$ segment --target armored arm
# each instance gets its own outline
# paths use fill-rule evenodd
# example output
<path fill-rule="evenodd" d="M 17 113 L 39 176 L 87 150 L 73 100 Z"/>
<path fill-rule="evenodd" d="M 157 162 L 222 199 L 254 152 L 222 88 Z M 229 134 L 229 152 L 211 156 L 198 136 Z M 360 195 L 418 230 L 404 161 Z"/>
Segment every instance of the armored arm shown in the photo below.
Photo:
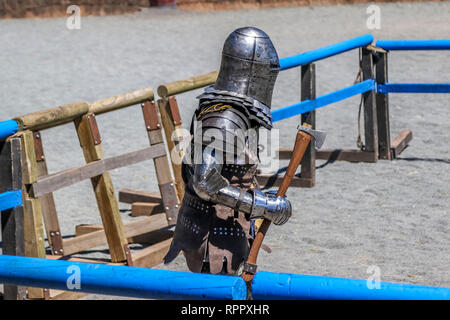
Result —
<path fill-rule="evenodd" d="M 202 159 L 201 163 L 193 163 L 193 187 L 198 196 L 204 200 L 223 205 L 244 212 L 248 219 L 265 218 L 270 220 L 275 224 L 280 225 L 285 223 L 291 215 L 291 204 L 286 198 L 277 196 L 270 193 L 265 194 L 258 190 L 252 190 L 250 193 L 245 190 L 231 185 L 221 174 L 223 163 L 223 158 L 216 156 L 217 149 L 209 146 L 202 146 Z M 229 118 L 216 119 L 216 125 L 223 124 L 229 120 Z M 220 128 L 230 127 L 229 123 Z"/>

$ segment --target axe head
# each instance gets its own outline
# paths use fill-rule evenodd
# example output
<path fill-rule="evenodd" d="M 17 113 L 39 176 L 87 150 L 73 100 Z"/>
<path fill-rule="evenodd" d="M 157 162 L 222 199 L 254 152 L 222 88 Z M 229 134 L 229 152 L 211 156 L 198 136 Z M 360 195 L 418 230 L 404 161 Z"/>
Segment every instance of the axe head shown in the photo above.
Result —
<path fill-rule="evenodd" d="M 300 131 L 302 131 L 307 133 L 311 136 L 314 137 L 315 143 L 315 147 L 319 150 L 322 146 L 325 140 L 326 136 L 326 132 L 324 131 L 315 130 L 301 125 L 300 125 L 296 128 Z"/>

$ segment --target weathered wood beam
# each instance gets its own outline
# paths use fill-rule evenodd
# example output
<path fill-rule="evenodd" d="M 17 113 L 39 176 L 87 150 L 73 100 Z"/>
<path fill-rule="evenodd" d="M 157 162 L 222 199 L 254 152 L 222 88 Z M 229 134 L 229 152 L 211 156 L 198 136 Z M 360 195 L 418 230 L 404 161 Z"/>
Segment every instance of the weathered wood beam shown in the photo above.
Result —
<path fill-rule="evenodd" d="M 172 176 L 169 160 L 167 156 L 162 156 L 153 160 L 154 162 L 158 183 L 164 208 L 166 212 L 168 223 L 172 225 L 176 224 L 177 215 L 180 201 L 179 200 L 175 186 L 175 182 Z M 150 145 L 161 144 L 163 141 L 162 131 L 156 106 L 152 101 L 146 101 L 142 106 L 142 108 L 145 126 L 147 130 Z"/>
<path fill-rule="evenodd" d="M 154 100 L 154 93 L 152 88 L 143 88 L 145 89 L 140 89 L 130 92 L 122 94 L 112 97 L 93 102 L 89 104 L 89 113 L 100 114 L 116 110 L 130 106 L 142 103 L 147 100 Z"/>
<path fill-rule="evenodd" d="M 45 229 L 47 235 L 47 239 L 52 250 L 50 252 L 55 253 L 62 249 L 57 245 L 62 242 L 62 238 L 59 221 L 57 214 L 56 209 L 54 198 L 52 193 L 48 193 L 40 196 L 41 200 L 42 211 Z M 42 140 L 42 136 L 39 130 L 32 133 L 33 135 L 36 155 L 38 179 L 44 177 L 48 175 L 48 170 L 45 157 Z"/>
<path fill-rule="evenodd" d="M 378 127 L 378 143 L 379 159 L 391 160 L 391 149 L 390 142 L 391 144 L 390 131 L 389 106 L 389 101 L 388 94 L 377 92 L 376 95 L 376 104 Z M 376 70 L 375 75 L 377 84 L 384 84 L 388 82 L 388 52 L 378 52 L 376 56 L 376 61 L 375 66 Z"/>
<path fill-rule="evenodd" d="M 167 253 L 170 247 L 172 239 L 168 239 L 138 251 L 134 253 L 133 258 L 134 266 L 139 267 L 143 267 L 150 268 L 162 263 L 164 257 Z"/>
<path fill-rule="evenodd" d="M 81 116 L 87 113 L 89 108 L 88 104 L 84 102 L 79 102 L 65 105 L 33 113 L 18 117 L 13 119 L 17 121 L 21 130 L 30 130 L 35 131 L 49 128 L 57 126 L 63 124 L 68 123 Z"/>
<path fill-rule="evenodd" d="M 197 76 L 192 77 L 187 79 L 164 84 L 158 87 L 157 92 L 159 96 L 163 98 L 181 93 L 192 90 L 204 87 L 215 83 L 218 74 L 217 70 L 209 73 Z"/>
<path fill-rule="evenodd" d="M 315 64 L 311 63 L 301 67 L 301 101 L 310 100 L 314 100 L 316 97 L 316 87 Z M 315 152 L 314 137 L 312 137 L 310 144 L 309 144 L 301 162 L 301 175 L 302 179 L 307 179 L 304 181 L 308 181 L 305 185 L 312 188 L 315 184 L 315 171 L 316 167 L 315 160 Z M 316 126 L 316 111 L 314 110 L 312 111 L 301 115 L 301 124 L 306 123 L 310 125 L 314 130 Z M 310 181 L 312 185 L 308 185 Z"/>
<path fill-rule="evenodd" d="M 102 229 L 101 230 L 90 232 L 67 240 L 63 240 L 64 254 L 69 255 L 103 245 L 107 243 L 106 232 Z M 134 221 L 127 223 L 123 225 L 125 237 L 128 238 L 143 234 L 152 231 L 164 228 L 168 226 L 165 214 L 158 214 L 148 217 L 143 217 Z"/>
<path fill-rule="evenodd" d="M 123 262 L 128 260 L 127 254 L 128 243 L 124 231 L 123 223 L 120 214 L 118 203 L 115 197 L 113 185 L 108 171 L 101 174 L 101 175 L 91 178 L 93 188 L 100 214 L 104 228 L 112 262 Z M 96 138 L 99 134 L 94 132 L 92 114 L 88 114 L 79 118 L 74 121 L 80 143 L 86 162 L 88 163 L 100 160 L 103 156 L 104 152 L 100 142 L 95 143 L 94 135 Z"/>
<path fill-rule="evenodd" d="M 369 152 L 373 152 L 376 154 L 376 158 L 375 163 L 378 159 L 378 130 L 377 113 L 376 102 L 375 98 L 376 94 L 375 89 L 371 90 L 362 94 L 363 99 L 364 113 L 364 123 L 365 145 L 365 150 Z M 371 79 L 374 79 L 374 70 L 373 55 L 372 51 L 364 47 L 360 49 L 361 51 L 361 61 L 362 79 L 363 81 Z"/>
<path fill-rule="evenodd" d="M 413 137 L 412 132 L 412 131 L 408 129 L 404 129 L 406 130 L 401 131 L 394 139 L 391 144 L 391 148 L 392 158 L 393 159 L 397 158 L 400 154 L 409 144 Z"/>
<path fill-rule="evenodd" d="M 166 99 L 162 99 L 158 100 L 158 104 L 159 110 L 169 152 L 169 156 L 171 163 L 175 179 L 175 185 L 179 199 L 183 199 L 185 186 L 182 177 L 181 169 L 182 167 L 182 161 L 185 151 L 180 148 L 180 143 L 184 138 L 185 131 L 182 126 L 177 100 L 173 96 Z"/>
<path fill-rule="evenodd" d="M 33 134 L 31 131 L 27 130 L 20 133 L 22 152 L 22 180 L 23 184 L 22 191 L 23 198 L 24 220 L 25 254 L 26 256 L 30 257 L 45 258 L 46 254 L 44 239 L 44 230 L 42 212 L 41 202 L 40 198 L 34 198 L 30 193 L 28 186 L 36 182 L 38 175 Z M 28 299 L 43 299 L 47 296 L 43 289 L 30 287 L 28 289 Z"/>
<path fill-rule="evenodd" d="M 376 162 L 375 153 L 371 152 L 349 149 L 351 150 L 339 149 L 323 149 L 315 151 L 317 160 L 338 161 L 361 162 Z M 283 160 L 287 160 L 291 158 L 292 154 L 292 149 L 285 148 L 281 148 L 278 150 L 279 158 Z"/>
<path fill-rule="evenodd" d="M 9 190 L 21 190 L 22 186 L 21 139 L 17 137 L 14 137 L 5 142 L 0 142 L 0 194 Z M 2 253 L 8 255 L 25 256 L 24 219 L 24 213 L 22 205 L 17 207 L 0 212 L 2 241 Z M 4 300 L 22 300 L 26 298 L 26 287 L 5 284 L 3 296 Z"/>
<path fill-rule="evenodd" d="M 152 231 L 146 233 L 130 237 L 127 238 L 129 243 L 151 243 L 153 244 L 173 237 L 174 231 L 165 229 L 160 229 Z M 96 231 L 103 230 L 103 225 L 78 225 L 75 229 L 75 233 L 76 237 Z"/>
<path fill-rule="evenodd" d="M 85 165 L 69 169 L 40 178 L 32 186 L 33 196 L 38 197 L 85 180 L 98 176 L 108 171 L 133 164 L 163 156 L 166 154 L 164 143 L 163 143 L 132 152 L 121 155 L 103 159 L 89 163 Z"/>
<path fill-rule="evenodd" d="M 158 193 L 144 192 L 144 191 L 125 189 L 123 189 L 119 191 L 119 202 L 121 202 L 131 204 L 135 202 L 151 202 L 149 203 L 157 202 L 161 203 L 162 202 L 161 195 Z"/>
<path fill-rule="evenodd" d="M 165 212 L 163 207 L 161 203 L 153 202 L 155 203 L 143 202 L 136 202 L 132 204 L 131 209 L 131 216 L 135 217 L 144 216 L 149 216 L 154 214 L 159 213 Z"/>
<path fill-rule="evenodd" d="M 279 187 L 283 179 L 283 175 L 263 174 L 259 174 L 261 175 L 257 175 L 257 179 L 258 183 L 262 186 L 271 187 Z M 314 186 L 314 181 L 311 179 L 295 177 L 292 180 L 292 181 L 290 186 L 295 187 L 297 187 L 310 188 Z"/>

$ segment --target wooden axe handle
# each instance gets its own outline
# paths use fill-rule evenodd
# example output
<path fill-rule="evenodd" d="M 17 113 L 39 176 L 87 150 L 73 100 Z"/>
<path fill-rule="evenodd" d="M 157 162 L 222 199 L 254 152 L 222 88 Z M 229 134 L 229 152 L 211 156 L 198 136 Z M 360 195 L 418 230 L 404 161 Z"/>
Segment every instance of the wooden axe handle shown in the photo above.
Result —
<path fill-rule="evenodd" d="M 287 190 L 290 184 L 311 140 L 311 137 L 308 133 L 298 130 L 293 151 L 293 154 L 291 158 L 286 172 L 283 178 L 283 180 L 277 192 L 277 196 L 285 196 Z M 256 265 L 258 254 L 266 233 L 271 223 L 271 221 L 267 219 L 264 219 L 257 233 L 250 249 L 250 252 L 247 261 L 248 264 Z M 249 282 L 253 280 L 254 274 L 245 272 L 242 276 L 245 282 Z M 310 124 L 304 124 L 305 127 L 310 127 Z"/>

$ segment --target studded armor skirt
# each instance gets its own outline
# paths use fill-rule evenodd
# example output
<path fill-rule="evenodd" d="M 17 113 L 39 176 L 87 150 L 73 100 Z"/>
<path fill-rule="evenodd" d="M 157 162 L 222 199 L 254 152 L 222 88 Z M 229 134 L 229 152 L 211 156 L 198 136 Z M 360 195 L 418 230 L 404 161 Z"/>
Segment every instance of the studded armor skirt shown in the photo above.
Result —
<path fill-rule="evenodd" d="M 235 275 L 248 255 L 252 238 L 250 221 L 246 219 L 245 214 L 223 205 L 202 200 L 194 192 L 190 183 L 188 183 L 178 215 L 174 238 L 168 253 L 164 259 L 165 264 L 171 262 L 179 253 L 183 251 L 189 270 L 193 272 L 201 272 L 205 262 L 209 263 L 209 273 L 214 274 L 224 273 Z M 246 189 L 258 187 L 256 180 L 256 165 L 223 165 L 222 175 L 229 180 L 231 185 Z"/>

